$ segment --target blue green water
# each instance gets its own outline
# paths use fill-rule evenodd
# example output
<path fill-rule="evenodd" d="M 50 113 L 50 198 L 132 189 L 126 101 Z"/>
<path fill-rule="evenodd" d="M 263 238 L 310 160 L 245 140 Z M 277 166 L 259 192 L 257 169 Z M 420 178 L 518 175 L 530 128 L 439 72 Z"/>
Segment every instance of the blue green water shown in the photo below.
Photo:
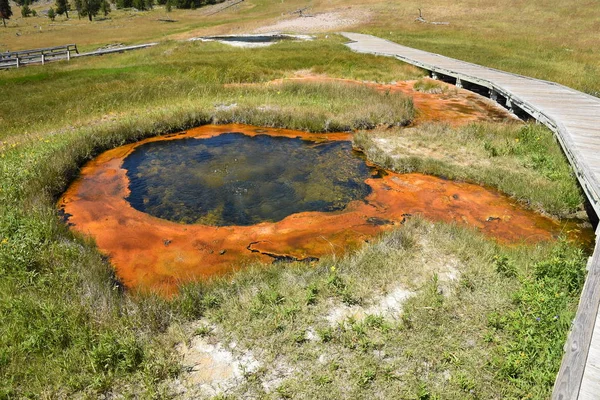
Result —
<path fill-rule="evenodd" d="M 124 161 L 123 167 L 127 170 L 131 193 L 127 200 L 136 209 L 160 218 L 182 223 L 197 223 L 217 226 L 250 225 L 266 221 L 276 222 L 294 213 L 308 211 L 322 211 L 331 212 L 344 209 L 350 201 L 365 198 L 370 192 L 370 187 L 363 182 L 372 174 L 364 161 L 352 148 L 350 142 L 333 142 L 317 143 L 295 138 L 276 137 L 263 135 L 253 137 L 233 132 L 210 138 L 200 139 L 189 138 L 167 141 L 150 142 L 137 147 Z"/>

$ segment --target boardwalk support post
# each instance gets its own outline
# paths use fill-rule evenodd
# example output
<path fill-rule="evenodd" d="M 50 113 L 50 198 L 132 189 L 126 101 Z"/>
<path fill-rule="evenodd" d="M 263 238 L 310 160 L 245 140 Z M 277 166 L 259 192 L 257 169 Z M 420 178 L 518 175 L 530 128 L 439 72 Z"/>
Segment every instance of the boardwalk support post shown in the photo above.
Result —
<path fill-rule="evenodd" d="M 509 111 L 510 113 L 514 113 L 513 105 L 511 100 L 512 99 L 508 98 L 506 100 L 506 107 Z"/>
<path fill-rule="evenodd" d="M 559 84 L 508 73 L 406 47 L 373 36 L 354 33 L 343 33 L 351 42 L 345 45 L 357 52 L 390 56 L 428 71 L 437 70 L 447 76 L 460 76 L 463 81 L 490 88 L 490 99 L 499 101 L 507 107 L 530 115 L 553 131 L 573 169 L 578 180 L 596 215 L 600 216 L 600 175 L 598 154 L 600 147 L 598 124 L 600 112 L 600 102 L 597 97 L 590 96 Z M 600 228 L 596 232 L 596 244 L 571 330 L 565 345 L 565 352 L 562 358 L 560 370 L 556 378 L 551 399 L 556 400 L 597 399 L 600 388 L 598 377 L 598 360 L 600 356 L 600 322 L 600 239 Z"/>
<path fill-rule="evenodd" d="M 463 86 L 460 78 L 457 77 L 456 80 L 456 85 L 454 85 L 458 88 L 463 88 Z"/>
<path fill-rule="evenodd" d="M 439 80 L 439 77 L 437 73 L 433 71 L 431 71 L 431 78 L 435 80 Z"/>

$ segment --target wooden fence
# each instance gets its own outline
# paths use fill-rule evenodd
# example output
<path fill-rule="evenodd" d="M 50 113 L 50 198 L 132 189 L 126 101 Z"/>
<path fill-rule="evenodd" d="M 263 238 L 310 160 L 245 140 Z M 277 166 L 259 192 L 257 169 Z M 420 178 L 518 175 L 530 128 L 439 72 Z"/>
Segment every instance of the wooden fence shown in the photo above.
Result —
<path fill-rule="evenodd" d="M 72 56 L 71 53 L 79 54 L 76 44 L 70 44 L 66 45 L 44 48 L 0 53 L 0 69 L 17 68 L 24 65 L 38 63 L 44 64 L 47 62 L 66 59 L 66 60 L 70 60 Z"/>

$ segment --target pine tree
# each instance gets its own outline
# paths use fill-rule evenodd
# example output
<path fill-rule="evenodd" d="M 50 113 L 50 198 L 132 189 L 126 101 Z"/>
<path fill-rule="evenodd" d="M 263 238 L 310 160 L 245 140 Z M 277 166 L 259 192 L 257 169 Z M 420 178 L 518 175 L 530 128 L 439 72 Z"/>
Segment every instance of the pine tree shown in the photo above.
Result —
<path fill-rule="evenodd" d="M 81 11 L 78 13 L 83 16 L 87 16 L 90 22 L 94 19 L 92 18 L 97 15 L 100 10 L 102 4 L 102 0 L 81 0 Z"/>
<path fill-rule="evenodd" d="M 50 20 L 51 18 L 51 21 L 54 21 L 56 16 L 56 14 L 53 8 L 50 8 L 47 15 Z"/>
<path fill-rule="evenodd" d="M 29 6 L 29 1 L 25 1 L 21 7 L 21 13 L 22 17 L 26 18 L 31 16 L 32 12 L 31 8 Z"/>
<path fill-rule="evenodd" d="M 111 10 L 110 5 L 107 0 L 102 0 L 100 11 L 102 12 L 105 17 L 109 14 Z"/>
<path fill-rule="evenodd" d="M 77 10 L 78 15 L 78 19 L 81 19 L 83 7 L 83 1 L 81 0 L 74 0 L 75 9 Z"/>
<path fill-rule="evenodd" d="M 0 16 L 2 19 L 4 25 L 6 28 L 6 20 L 11 19 L 9 18 L 13 15 L 9 2 L 9 0 L 0 0 Z"/>
<path fill-rule="evenodd" d="M 56 14 L 61 15 L 64 13 L 67 19 L 69 18 L 68 12 L 70 8 L 70 6 L 67 0 L 56 0 L 55 4 L 56 6 Z"/>

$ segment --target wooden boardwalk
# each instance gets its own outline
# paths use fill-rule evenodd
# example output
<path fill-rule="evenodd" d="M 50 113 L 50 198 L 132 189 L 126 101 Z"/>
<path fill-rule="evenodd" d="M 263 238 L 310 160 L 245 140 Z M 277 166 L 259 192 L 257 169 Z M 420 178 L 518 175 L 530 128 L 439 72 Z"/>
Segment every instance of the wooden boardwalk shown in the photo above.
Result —
<path fill-rule="evenodd" d="M 44 48 L 34 49 L 0 53 L 0 69 L 17 68 L 29 64 L 34 64 L 41 63 L 42 65 L 48 62 L 60 60 L 68 60 L 72 57 L 71 53 L 79 54 L 76 44 L 69 44 L 67 45 Z"/>
<path fill-rule="evenodd" d="M 103 49 L 85 53 L 79 53 L 75 44 L 72 44 L 47 48 L 0 53 L 0 69 L 18 68 L 26 65 L 35 64 L 45 64 L 49 62 L 65 60 L 69 61 L 73 58 L 93 56 L 100 56 L 115 53 L 122 53 L 128 51 L 142 49 L 155 46 L 159 43 L 147 43 L 138 45 L 114 47 L 116 48 Z M 70 53 L 75 52 L 75 54 Z"/>
<path fill-rule="evenodd" d="M 374 36 L 354 33 L 343 33 L 351 42 L 346 45 L 356 52 L 394 57 L 400 60 L 427 70 L 435 77 L 439 77 L 466 88 L 471 88 L 480 92 L 484 89 L 490 97 L 518 114 L 525 113 L 550 128 L 556 135 L 596 215 L 600 215 L 600 99 L 555 83 L 526 77 L 493 69 L 400 45 Z M 598 316 L 598 306 L 600 302 L 600 248 L 597 241 L 595 250 L 588 266 L 589 270 L 577 313 L 565 347 L 565 352 L 552 394 L 553 399 L 600 399 L 600 320 Z"/>

